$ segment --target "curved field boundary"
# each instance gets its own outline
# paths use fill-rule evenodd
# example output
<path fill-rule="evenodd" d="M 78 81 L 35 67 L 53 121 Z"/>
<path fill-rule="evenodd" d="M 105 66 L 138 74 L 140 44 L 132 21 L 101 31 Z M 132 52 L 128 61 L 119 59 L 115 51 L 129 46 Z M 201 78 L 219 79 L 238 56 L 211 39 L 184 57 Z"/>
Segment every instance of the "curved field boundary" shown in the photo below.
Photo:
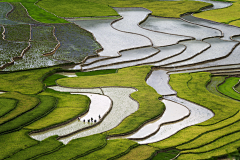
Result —
<path fill-rule="evenodd" d="M 31 47 L 30 41 L 31 37 L 31 24 L 30 26 L 30 37 L 28 42 L 28 46 L 24 49 L 23 50 L 20 55 L 21 56 L 13 57 L 12 56 L 11 62 L 9 62 L 1 66 L 0 65 L 0 70 L 2 70 L 7 67 L 14 64 L 15 60 L 17 60 L 22 59 L 24 55 Z M 7 40 L 5 38 L 5 28 L 2 24 L 3 30 L 2 36 L 3 40 Z"/>
<path fill-rule="evenodd" d="M 238 92 L 235 88 L 239 85 L 240 81 L 239 79 L 238 83 L 233 86 L 232 89 L 239 94 L 240 94 L 240 92 Z"/>
<path fill-rule="evenodd" d="M 57 101 L 55 98 L 55 102 L 51 104 L 44 104 L 47 102 L 41 102 L 35 107 L 30 110 L 29 110 L 20 116 L 17 117 L 13 119 L 7 123 L 5 123 L 1 124 L 1 128 L 0 135 L 5 134 L 20 130 L 21 129 L 25 126 L 26 126 L 38 120 L 47 115 L 51 112 L 56 108 Z M 40 97 L 40 100 L 43 100 L 43 97 Z M 21 122 L 25 120 L 26 122 L 23 123 Z M 20 125 L 16 125 L 19 123 L 20 123 Z M 53 97 L 50 98 L 54 99 Z M 50 106 L 47 106 L 48 105 Z M 26 118 L 23 118 L 24 117 Z"/>
<path fill-rule="evenodd" d="M 234 80 L 234 77 L 228 77 L 230 78 L 226 78 L 225 81 L 217 86 L 218 91 L 224 95 L 238 101 L 240 101 L 240 98 L 238 96 L 240 95 L 234 90 L 234 86 L 236 85 L 230 86 L 231 89 L 230 90 L 226 90 L 227 88 L 230 89 L 229 88 L 226 83 L 232 82 L 228 79 L 232 78 L 230 79 Z M 240 79 L 240 78 L 235 77 L 236 79 Z M 225 87 L 226 89 L 224 89 Z"/>
<path fill-rule="evenodd" d="M 19 100 L 11 98 L 3 98 L 6 99 L 10 99 L 15 101 L 15 103 L 14 107 L 7 112 L 1 115 L 0 118 L 5 116 L 15 109 L 16 109 L 17 105 L 19 102 Z"/>

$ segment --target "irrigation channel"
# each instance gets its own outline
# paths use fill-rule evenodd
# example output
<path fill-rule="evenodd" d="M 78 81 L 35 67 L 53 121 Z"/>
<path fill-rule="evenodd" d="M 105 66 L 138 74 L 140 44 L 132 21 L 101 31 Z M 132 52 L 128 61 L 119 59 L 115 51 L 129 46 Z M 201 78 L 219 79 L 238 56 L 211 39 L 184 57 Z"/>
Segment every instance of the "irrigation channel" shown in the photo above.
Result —
<path fill-rule="evenodd" d="M 168 84 L 170 74 L 186 72 L 207 71 L 215 71 L 239 68 L 240 40 L 240 28 L 194 17 L 193 15 L 184 15 L 180 18 L 164 18 L 151 16 L 151 11 L 143 8 L 114 8 L 122 18 L 114 20 L 68 20 L 91 32 L 95 38 L 101 45 L 103 50 L 98 52 L 98 57 L 89 57 L 82 63 L 68 69 L 70 70 L 81 69 L 84 71 L 88 71 L 108 69 L 117 69 L 131 66 L 144 65 L 151 65 L 156 67 L 146 80 L 147 84 L 153 87 L 159 94 L 163 96 L 161 100 L 165 105 L 166 109 L 163 115 L 157 119 L 145 124 L 139 129 L 131 134 L 120 137 L 114 137 L 108 138 L 126 138 L 134 140 L 141 144 L 146 144 L 160 141 L 167 138 L 181 130 L 189 126 L 197 124 L 206 121 L 214 116 L 213 112 L 203 107 L 196 104 L 177 97 L 177 93 Z M 110 87 L 102 87 L 91 89 L 78 89 L 55 86 L 50 88 L 57 91 L 64 92 L 70 92 L 73 94 L 80 94 L 89 96 L 92 101 L 89 111 L 86 115 L 81 116 L 80 121 L 76 120 L 64 125 L 42 132 L 31 134 L 31 137 L 38 140 L 42 140 L 53 135 L 60 135 L 59 140 L 66 144 L 73 139 L 104 132 L 116 127 L 125 118 L 138 110 L 138 103 L 132 99 L 129 95 L 137 90 L 132 88 Z M 228 7 L 231 3 L 203 0 L 201 1 L 213 3 L 213 9 Z M 88 120 L 93 116 L 97 123 L 87 123 L 82 120 Z M 99 100 L 102 101 L 101 105 L 104 109 L 94 109 Z M 69 77 L 74 77 L 74 74 L 68 74 Z"/>

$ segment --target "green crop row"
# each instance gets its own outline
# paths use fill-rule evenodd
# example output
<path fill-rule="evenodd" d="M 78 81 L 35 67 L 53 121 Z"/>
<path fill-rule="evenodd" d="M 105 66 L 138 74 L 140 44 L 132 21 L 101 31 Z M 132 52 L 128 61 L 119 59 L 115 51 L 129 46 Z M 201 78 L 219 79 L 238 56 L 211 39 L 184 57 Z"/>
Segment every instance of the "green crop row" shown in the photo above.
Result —
<path fill-rule="evenodd" d="M 4 116 L 0 118 L 0 124 L 6 123 L 7 122 L 21 115 L 35 107 L 39 102 L 39 99 L 33 96 L 28 95 L 24 95 L 16 92 L 8 92 L 4 94 L 2 94 L 1 93 L 0 98 L 7 98 L 19 100 L 18 101 L 16 108 L 9 113 Z"/>
<path fill-rule="evenodd" d="M 225 76 L 215 76 L 211 78 L 211 81 L 207 86 L 208 91 L 218 96 L 226 98 L 230 98 L 220 93 L 219 92 L 217 89 L 218 85 L 222 83 L 225 79 Z"/>
<path fill-rule="evenodd" d="M 67 145 L 62 147 L 58 150 L 49 154 L 46 155 L 39 158 L 37 159 L 41 159 L 62 160 L 71 159 L 75 159 L 78 157 L 80 157 L 99 149 L 105 146 L 107 142 L 106 141 L 106 134 L 96 134 L 94 135 L 77 139 L 70 141 Z"/>
<path fill-rule="evenodd" d="M 22 150 L 13 155 L 6 159 L 8 160 L 12 160 L 27 159 L 34 159 L 41 156 L 45 155 L 47 153 L 52 152 L 59 148 L 63 146 L 64 145 L 60 142 L 56 140 L 57 136 L 52 136 L 40 142 L 39 143 L 39 144 L 33 146 Z"/>
<path fill-rule="evenodd" d="M 41 102 L 37 107 L 30 111 L 8 122 L 1 125 L 0 130 L 0 134 L 4 134 L 19 130 L 21 130 L 23 127 L 28 125 L 36 121 L 45 116 L 53 110 L 56 106 L 56 98 L 48 96 L 39 96 L 40 102 Z"/>
<path fill-rule="evenodd" d="M 11 111 L 16 108 L 18 101 L 16 99 L 12 99 L 2 98 L 0 100 L 0 117 L 1 117 L 7 114 Z"/>
<path fill-rule="evenodd" d="M 229 77 L 231 78 L 227 78 L 225 82 L 219 86 L 218 85 L 218 90 L 223 94 L 234 99 L 239 100 L 240 100 L 240 94 L 234 91 L 232 87 L 234 87 L 238 82 L 240 78 L 238 77 Z"/>
<path fill-rule="evenodd" d="M 9 14 L 8 15 L 8 19 L 12 20 L 13 21 L 22 22 L 32 24 L 38 23 L 28 16 L 27 12 L 23 6 L 22 6 L 20 2 L 10 2 L 10 3 L 14 8 L 14 10 Z"/>

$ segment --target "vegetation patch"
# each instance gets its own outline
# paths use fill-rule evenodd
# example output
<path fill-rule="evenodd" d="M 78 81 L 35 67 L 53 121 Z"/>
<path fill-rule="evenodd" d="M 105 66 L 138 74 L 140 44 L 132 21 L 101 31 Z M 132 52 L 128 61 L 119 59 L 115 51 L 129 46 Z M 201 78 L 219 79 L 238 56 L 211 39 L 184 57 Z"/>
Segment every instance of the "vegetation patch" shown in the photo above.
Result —
<path fill-rule="evenodd" d="M 42 159 L 61 160 L 71 159 L 83 156 L 102 148 L 106 145 L 106 134 L 96 134 L 94 135 L 77 139 L 71 141 L 65 146 L 64 146 L 57 151 L 47 155 L 41 157 L 38 159 Z"/>
<path fill-rule="evenodd" d="M 229 77 L 231 78 L 227 78 L 225 82 L 221 85 L 218 88 L 218 89 L 222 94 L 227 95 L 227 96 L 237 100 L 240 100 L 240 94 L 234 91 L 232 87 L 234 87 L 238 82 L 240 78 L 238 77 Z"/>
<path fill-rule="evenodd" d="M 76 75 L 79 76 L 90 76 L 101 75 L 106 74 L 117 73 L 117 69 L 110 69 L 108 70 L 101 70 L 86 72 L 76 72 Z"/>
<path fill-rule="evenodd" d="M 28 134 L 29 130 L 26 130 L 22 129 L 22 130 L 3 135 L 0 135 L 0 143 L 1 141 L 0 150 L 0 159 L 3 159 L 8 157 L 21 150 L 23 150 L 34 145 L 37 145 L 39 142 L 29 137 Z"/>
<path fill-rule="evenodd" d="M 239 11 L 240 6 L 240 2 L 236 2 L 231 6 L 226 8 L 213 10 L 203 12 L 196 14 L 193 15 L 200 18 L 208 19 L 214 21 L 228 24 L 232 22 L 240 19 L 240 9 Z M 236 23 L 232 23 L 232 25 L 235 25 L 240 27 L 239 23 L 235 22 Z"/>
<path fill-rule="evenodd" d="M 1 117 L 8 113 L 16 107 L 18 101 L 14 99 L 10 99 L 2 98 L 0 100 L 0 117 Z"/>
<path fill-rule="evenodd" d="M 165 108 L 164 104 L 160 101 L 158 99 L 160 96 L 155 90 L 146 83 L 145 78 L 152 68 L 149 66 L 139 66 L 137 67 L 131 67 L 118 70 L 118 73 L 92 76 L 83 76 L 71 78 L 66 78 L 57 80 L 57 83 L 62 86 L 82 88 L 88 88 L 108 86 L 118 86 L 133 87 L 138 89 L 138 91 L 131 94 L 132 98 L 139 102 L 139 109 L 128 117 L 124 119 L 120 125 L 113 129 L 107 132 L 110 135 L 128 133 L 136 129 L 143 123 L 151 119 L 155 118 L 163 113 Z"/>
<path fill-rule="evenodd" d="M 176 147 L 181 150 L 185 150 L 189 149 L 198 148 L 203 146 L 215 140 L 216 139 L 223 137 L 225 135 L 232 134 L 230 133 L 240 131 L 240 127 L 239 126 L 240 122 L 237 122 L 235 123 L 220 129 L 206 133 L 199 137 L 197 139 L 183 145 Z M 229 137 L 228 140 L 230 141 L 234 141 Z"/>
<path fill-rule="evenodd" d="M 136 159 L 139 160 L 143 160 L 147 159 L 152 156 L 153 153 L 157 150 L 159 149 L 146 145 L 141 145 L 137 147 L 132 149 L 129 153 L 117 159 L 120 160 L 132 160 Z"/>
<path fill-rule="evenodd" d="M 22 129 L 23 127 L 28 125 L 36 121 L 45 116 L 50 112 L 56 107 L 56 98 L 48 96 L 39 96 L 39 98 L 41 102 L 36 108 L 8 122 L 1 125 L 0 130 L 0 134 L 4 134 Z"/>
<path fill-rule="evenodd" d="M 25 54 L 23 58 L 15 61 L 14 64 L 4 69 L 3 71 L 14 71 L 23 70 L 40 68 L 52 66 L 62 64 L 67 62 L 55 60 L 46 56 L 43 56 L 43 54 L 51 52 L 57 44 L 57 42 L 31 42 L 31 47 Z"/>
<path fill-rule="evenodd" d="M 61 45 L 52 57 L 56 59 L 69 61 L 77 63 L 77 62 L 81 62 L 86 56 L 97 55 L 95 51 L 101 48 L 101 47 L 94 39 L 93 35 L 89 32 L 72 23 L 70 24 L 57 24 L 53 26 L 57 27 L 55 29 L 55 34 L 59 41 L 60 41 Z"/>
<path fill-rule="evenodd" d="M 227 98 L 229 97 L 222 95 L 224 94 L 219 93 L 219 91 L 217 89 L 218 85 L 224 81 L 226 77 L 224 76 L 213 76 L 212 78 L 211 76 L 211 81 L 207 86 L 208 91 L 212 93 L 221 97 Z"/>
<path fill-rule="evenodd" d="M 89 106 L 90 100 L 87 96 L 81 95 L 72 95 L 68 93 L 64 93 L 55 91 L 50 89 L 46 89 L 46 91 L 41 93 L 40 95 L 46 95 L 58 98 L 58 103 L 57 108 L 56 108 L 49 114 L 45 117 L 42 118 L 36 122 L 26 127 L 26 128 L 34 130 L 42 129 L 48 127 L 53 126 L 57 124 L 60 124 L 74 118 L 83 113 L 86 112 Z"/>
<path fill-rule="evenodd" d="M 172 159 L 178 155 L 179 151 L 180 150 L 173 149 L 172 150 L 164 151 L 157 154 L 152 160 L 168 160 Z"/>
<path fill-rule="evenodd" d="M 53 34 L 53 28 L 54 30 L 53 26 L 43 26 L 37 25 L 39 26 L 32 25 L 32 39 L 30 40 L 35 41 L 43 41 L 52 42 L 56 42 L 56 39 Z"/>
<path fill-rule="evenodd" d="M 40 144 L 36 145 L 33 146 L 20 151 L 8 158 L 7 159 L 15 160 L 24 159 L 31 159 L 39 157 L 44 155 L 50 152 L 52 152 L 59 149 L 59 148 L 63 146 L 64 145 L 60 142 L 56 140 L 57 136 L 52 136 L 38 143 Z"/>
<path fill-rule="evenodd" d="M 74 1 L 68 2 L 70 1 L 63 0 L 59 0 L 57 4 L 55 0 L 46 1 L 48 0 L 43 0 L 38 2 L 38 5 L 55 14 L 62 17 L 87 17 L 110 16 L 118 16 L 117 12 L 108 6 L 115 7 L 141 7 L 146 8 L 152 11 L 154 16 L 171 17 L 178 17 L 182 14 L 189 12 L 193 12 L 197 11 L 201 8 L 212 4 L 200 2 L 187 1 L 180 1 L 176 2 L 172 1 L 163 1 L 151 0 L 153 1 L 145 0 L 128 0 L 124 1 L 106 0 L 99 1 L 95 0 L 85 1 L 87 0 Z"/>
<path fill-rule="evenodd" d="M 23 6 L 22 6 L 20 2 L 10 2 L 10 3 L 14 8 L 14 10 L 10 13 L 8 15 L 8 19 L 14 21 L 27 23 L 31 24 L 35 24 L 39 22 L 34 21 L 31 17 L 30 18 L 27 12 Z"/>
<path fill-rule="evenodd" d="M 0 118 L 0 124 L 4 123 L 24 113 L 33 108 L 40 102 L 38 98 L 29 95 L 25 95 L 15 92 L 6 92 L 8 93 L 2 94 L 1 93 L 0 98 L 7 98 L 19 100 L 18 101 L 16 108 L 9 113 L 4 116 Z M 2 126 L 0 127 L 1 129 L 2 127 Z"/>
<path fill-rule="evenodd" d="M 190 159 L 194 160 L 197 159 L 209 159 L 213 157 L 216 157 L 225 155 L 230 154 L 236 152 L 238 152 L 237 148 L 240 146 L 240 140 L 236 141 L 234 141 L 234 142 L 219 148 L 218 149 L 203 153 L 193 154 L 183 154 L 178 157 L 179 160 L 183 160 Z"/>
<path fill-rule="evenodd" d="M 7 91 L 14 91 L 19 92 L 23 94 L 36 94 L 41 91 L 43 87 L 42 78 L 48 75 L 49 74 L 53 73 L 60 67 L 50 67 L 52 68 L 47 68 L 35 70 L 23 71 L 11 73 L 1 74 L 0 83 L 5 85 L 0 85 L 0 90 Z M 4 96 L 2 95 L 0 95 L 0 96 Z"/>
<path fill-rule="evenodd" d="M 6 35 L 5 39 L 7 40 L 14 41 L 23 41 L 28 42 L 30 38 L 30 25 L 20 24 L 18 25 L 8 25 L 4 26 L 5 28 L 5 37 Z"/>
<path fill-rule="evenodd" d="M 126 139 L 116 139 L 112 140 L 109 140 L 108 139 L 107 144 L 104 148 L 91 153 L 83 157 L 78 158 L 78 160 L 82 159 L 85 160 L 91 160 L 96 158 L 96 156 L 98 160 L 103 160 L 110 159 L 119 155 L 122 153 L 126 152 L 131 146 L 136 145 L 137 145 L 137 143 L 133 141 Z"/>
<path fill-rule="evenodd" d="M 46 78 L 43 82 L 46 86 L 50 86 L 57 85 L 56 82 L 57 79 L 66 78 L 67 76 L 62 75 L 58 74 L 54 74 Z"/>
<path fill-rule="evenodd" d="M 11 42 L 4 40 L 1 38 L 0 39 L 0 57 L 1 61 L 0 62 L 0 66 L 1 66 L 9 62 L 11 62 L 13 57 L 15 57 L 20 56 L 22 52 L 28 45 L 28 43 L 26 42 Z M 3 29 L 1 26 L 0 28 L 0 33 L 4 32 L 3 31 Z"/>

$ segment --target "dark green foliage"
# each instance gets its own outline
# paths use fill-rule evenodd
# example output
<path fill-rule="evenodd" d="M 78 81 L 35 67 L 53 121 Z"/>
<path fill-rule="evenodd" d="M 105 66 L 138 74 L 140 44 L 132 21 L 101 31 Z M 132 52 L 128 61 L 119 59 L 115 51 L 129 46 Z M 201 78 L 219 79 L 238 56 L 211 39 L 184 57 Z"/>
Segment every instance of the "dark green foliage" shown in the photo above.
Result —
<path fill-rule="evenodd" d="M 42 26 L 36 26 L 32 25 L 32 41 L 43 41 L 56 42 L 56 40 L 53 34 L 53 26 L 46 26 L 40 25 Z"/>
<path fill-rule="evenodd" d="M 41 102 L 37 107 L 30 111 L 8 122 L 1 125 L 0 128 L 0 134 L 4 134 L 22 129 L 23 127 L 28 125 L 36 121 L 45 116 L 50 112 L 56 107 L 56 98 L 48 96 L 39 96 Z"/>
<path fill-rule="evenodd" d="M 29 137 L 28 132 L 29 134 L 29 130 L 23 130 L 25 129 L 18 131 L 3 135 L 0 135 L 0 143 L 1 141 L 0 150 L 0 159 L 6 158 L 21 150 L 22 150 L 34 145 L 37 145 L 39 142 Z"/>
<path fill-rule="evenodd" d="M 94 135 L 77 139 L 71 141 L 65 146 L 61 148 L 57 151 L 45 156 L 38 158 L 39 159 L 46 160 L 44 159 L 59 160 L 64 160 L 69 159 L 80 156 L 80 155 L 84 155 L 90 152 L 92 152 L 101 148 L 105 146 L 107 142 L 106 141 L 106 134 L 96 134 Z"/>
<path fill-rule="evenodd" d="M 117 73 L 117 69 L 111 69 L 107 70 L 100 70 L 96 71 L 84 72 L 76 72 L 76 75 L 79 76 L 90 76 L 99 75 L 106 74 Z"/>
<path fill-rule="evenodd" d="M 74 63 L 80 62 L 87 56 L 93 55 L 97 55 L 95 51 L 101 48 L 99 44 L 95 41 L 91 33 L 85 30 L 74 24 L 56 24 L 58 25 L 53 25 L 56 27 L 55 34 L 59 41 L 60 41 L 61 45 L 56 52 L 52 57 L 56 59 L 69 61 L 76 62 Z"/>
<path fill-rule="evenodd" d="M 211 77 L 211 81 L 207 86 L 208 91 L 214 94 L 225 98 L 230 98 L 220 93 L 217 89 L 218 85 L 224 81 L 225 80 L 225 76 L 213 76 L 215 77 Z"/>
<path fill-rule="evenodd" d="M 58 74 L 54 74 L 54 75 L 48 77 L 43 81 L 44 85 L 45 83 L 47 87 L 48 86 L 57 85 L 55 81 L 58 79 L 68 77 L 63 75 Z"/>
<path fill-rule="evenodd" d="M 59 136 L 53 136 L 41 141 L 40 141 L 38 145 L 35 145 L 31 147 L 25 149 L 18 152 L 12 156 L 6 159 L 9 160 L 17 160 L 30 159 L 39 157 L 49 152 L 51 152 L 59 149 L 59 148 L 64 145 L 60 142 L 55 139 Z"/>
<path fill-rule="evenodd" d="M 172 149 L 174 150 L 170 150 L 163 152 L 158 153 L 152 160 L 169 160 L 175 157 L 176 157 L 179 152 L 178 150 Z"/>
<path fill-rule="evenodd" d="M 15 108 L 17 104 L 17 100 L 13 99 L 9 99 L 1 98 L 0 101 L 0 117 L 1 117 L 8 113 Z"/>
<path fill-rule="evenodd" d="M 218 90 L 223 94 L 234 99 L 239 100 L 240 100 L 240 94 L 234 91 L 232 87 L 236 85 L 238 82 L 240 78 L 238 77 L 231 77 L 227 79 L 226 80 L 226 81 L 218 87 Z"/>
<path fill-rule="evenodd" d="M 15 41 L 23 41 L 28 42 L 30 38 L 30 25 L 20 24 L 18 25 L 8 25 L 4 26 L 5 28 L 5 38 L 6 40 Z"/>
<path fill-rule="evenodd" d="M 23 22 L 33 24 L 38 23 L 28 16 L 27 12 L 24 7 L 19 3 L 21 2 L 10 2 L 14 8 L 14 10 L 9 14 L 8 15 L 8 19 L 12 20 L 13 21 Z"/>

